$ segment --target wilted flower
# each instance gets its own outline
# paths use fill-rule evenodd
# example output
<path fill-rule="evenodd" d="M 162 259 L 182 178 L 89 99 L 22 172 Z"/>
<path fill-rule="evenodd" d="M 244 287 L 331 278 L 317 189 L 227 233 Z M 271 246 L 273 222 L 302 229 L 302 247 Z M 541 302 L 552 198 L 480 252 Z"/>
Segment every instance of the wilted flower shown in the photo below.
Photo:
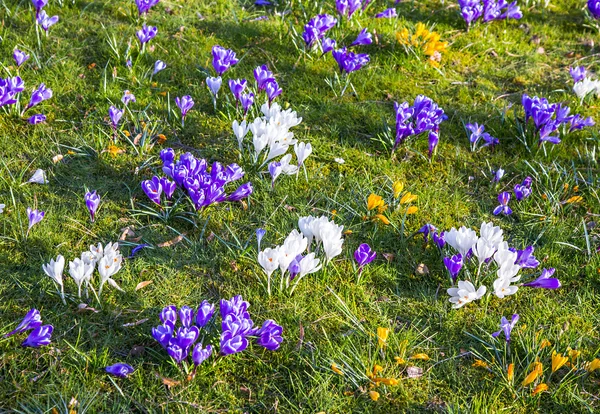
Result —
<path fill-rule="evenodd" d="M 49 183 L 48 182 L 47 180 L 45 171 L 41 169 L 37 169 L 32 176 L 28 181 L 28 183 L 45 184 Z"/>
<path fill-rule="evenodd" d="M 36 328 L 42 324 L 42 321 L 40 313 L 37 309 L 31 309 L 25 316 L 19 325 L 12 331 L 4 335 L 5 338 L 9 337 L 13 335 L 21 333 L 28 330 Z"/>

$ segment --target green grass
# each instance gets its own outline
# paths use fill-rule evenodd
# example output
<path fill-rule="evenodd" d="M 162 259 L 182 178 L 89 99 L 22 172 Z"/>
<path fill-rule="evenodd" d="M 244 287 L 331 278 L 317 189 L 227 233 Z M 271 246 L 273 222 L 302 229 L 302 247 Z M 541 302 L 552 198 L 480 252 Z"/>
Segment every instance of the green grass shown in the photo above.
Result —
<path fill-rule="evenodd" d="M 38 108 L 48 116 L 48 124 L 33 127 L 8 111 L 0 114 L 0 202 L 7 206 L 0 218 L 0 332 L 8 332 L 32 306 L 41 310 L 44 322 L 55 325 L 52 345 L 40 349 L 20 348 L 18 338 L 0 339 L 0 408 L 20 412 L 68 412 L 71 398 L 79 400 L 78 412 L 519 412 L 597 412 L 598 374 L 577 376 L 564 367 L 550 377 L 550 350 L 579 349 L 580 363 L 594 359 L 599 352 L 599 273 L 597 216 L 600 212 L 597 127 L 571 134 L 559 146 L 527 149 L 519 139 L 514 114 L 521 116 L 520 97 L 525 92 L 568 104 L 573 112 L 600 118 L 596 100 L 580 103 L 570 89 L 569 65 L 582 64 L 597 71 L 594 42 L 598 34 L 585 26 L 584 2 L 560 0 L 546 8 L 523 6 L 523 20 L 476 25 L 467 34 L 454 2 L 399 2 L 397 20 L 376 20 L 369 17 L 389 6 L 375 1 L 364 15 L 331 30 L 339 44 L 351 42 L 362 26 L 377 31 L 378 43 L 360 49 L 371 55 L 370 65 L 351 76 L 353 86 L 341 97 L 324 81 L 337 71 L 332 57 L 305 56 L 294 45 L 304 24 L 318 12 L 334 12 L 333 2 L 291 2 L 278 7 L 279 16 L 268 10 L 269 21 L 251 21 L 264 13 L 247 2 L 162 1 L 146 19 L 160 28 L 149 52 L 138 57 L 135 33 L 139 25 L 132 1 L 51 2 L 48 13 L 61 19 L 38 44 L 29 1 L 3 1 L 0 50 L 5 76 L 16 73 L 11 56 L 15 45 L 33 56 L 20 73 L 29 91 L 43 81 L 55 94 Z M 287 103 L 304 119 L 294 134 L 314 147 L 303 177 L 280 177 L 273 192 L 265 175 L 242 163 L 255 190 L 245 210 L 239 205 L 218 205 L 198 214 L 194 224 L 175 218 L 166 222 L 133 212 L 151 204 L 140 189 L 140 181 L 160 172 L 158 152 L 168 146 L 219 162 L 239 162 L 230 127 L 236 113 L 222 98 L 216 114 L 203 79 L 211 72 L 210 49 L 215 43 L 235 50 L 242 61 L 225 75 L 221 96 L 229 95 L 226 79 L 251 77 L 254 66 L 267 63 L 284 90 L 278 102 Z M 493 297 L 454 311 L 446 299 L 447 277 L 438 251 L 412 234 L 428 221 L 442 229 L 464 225 L 476 227 L 485 219 L 503 227 L 510 244 L 520 248 L 533 243 L 544 267 L 554 267 L 563 287 L 557 291 L 523 290 L 503 301 Z M 253 345 L 245 353 L 206 362 L 190 382 L 166 356 L 149 333 L 164 305 L 195 306 L 205 299 L 213 302 L 238 294 L 249 300 L 255 323 L 272 318 L 284 327 L 284 344 L 274 353 Z M 303 215 L 331 214 L 336 209 L 335 221 L 351 231 L 344 244 L 344 252 L 324 270 L 305 278 L 292 297 L 276 290 L 270 298 L 261 284 L 254 233 L 259 226 L 268 230 L 262 246 L 279 245 Z M 85 302 L 100 312 L 78 311 L 79 300 L 71 295 L 64 306 L 40 266 L 61 253 L 70 261 L 93 244 L 116 241 L 128 225 L 149 246 L 115 276 L 125 293 L 107 288 L 100 303 L 91 298 Z M 380 141 L 386 122 L 393 129 L 393 102 L 411 101 L 420 93 L 435 99 L 450 118 L 441 125 L 440 145 L 432 162 L 426 160 L 427 138 L 411 139 L 393 154 Z M 106 114 L 111 103 L 118 103 L 125 88 L 138 98 L 123 127 L 137 134 L 142 118 L 153 132 L 166 134 L 167 143 L 143 151 L 121 139 L 116 145 L 126 151 L 113 157 L 105 151 L 112 142 Z M 471 351 L 487 357 L 486 345 L 500 318 L 516 312 L 521 316 L 511 351 L 516 364 L 514 388 L 489 359 L 491 371 L 474 367 Z M 433 25 L 450 44 L 438 70 L 407 52 L 395 40 L 395 31 L 422 21 Z M 401 232 L 402 214 L 392 214 L 390 227 L 363 221 L 368 195 L 373 192 L 389 198 L 394 180 L 404 181 L 406 190 L 418 195 L 418 213 L 407 217 Z M 529 174 L 534 178 L 534 195 L 520 203 L 512 203 L 515 213 L 509 217 L 492 217 L 498 191 L 508 191 Z M 462 125 L 468 122 L 481 122 L 502 144 L 472 154 Z M 532 398 L 529 388 L 519 387 L 538 351 L 550 390 Z M 361 242 L 367 242 L 380 254 L 357 283 L 351 254 Z M 376 388 L 382 398 L 371 401 L 366 373 L 375 363 L 384 367 L 384 375 L 399 379 L 399 385 Z M 96 223 L 90 224 L 83 199 L 86 189 L 96 189 L 103 199 Z M 424 369 L 421 377 L 408 379 L 406 367 L 395 364 L 394 356 L 408 357 L 426 352 L 432 360 L 407 363 Z M 190 94 L 197 103 L 181 129 L 173 97 Z M 123 360 L 137 369 L 127 380 L 109 378 L 102 368 Z M 35 205 L 47 214 L 25 240 L 26 208 Z M 24 184 L 37 167 L 48 171 L 49 185 Z M 377 348 L 376 331 L 379 326 L 392 329 L 385 353 Z M 150 79 L 146 75 L 157 58 L 166 62 L 169 68 Z M 501 166 L 507 171 L 498 188 L 490 184 L 491 171 Z M 584 201 L 578 205 L 559 205 L 572 195 L 576 184 Z M 156 245 L 186 232 L 183 242 L 162 249 Z M 124 63 L 129 41 L 135 66 L 130 72 Z M 148 279 L 154 283 L 136 292 L 135 285 Z M 554 346 L 539 351 L 541 339 L 550 340 Z M 423 262 L 430 272 L 420 275 L 414 270 Z M 161 377 L 181 382 L 167 389 Z M 342 377 L 331 370 L 332 362 L 346 372 Z M 73 281 L 67 281 L 66 292 L 75 293 Z M 60 163 L 51 161 L 58 154 L 65 156 Z M 381 254 L 394 254 L 389 262 Z"/>

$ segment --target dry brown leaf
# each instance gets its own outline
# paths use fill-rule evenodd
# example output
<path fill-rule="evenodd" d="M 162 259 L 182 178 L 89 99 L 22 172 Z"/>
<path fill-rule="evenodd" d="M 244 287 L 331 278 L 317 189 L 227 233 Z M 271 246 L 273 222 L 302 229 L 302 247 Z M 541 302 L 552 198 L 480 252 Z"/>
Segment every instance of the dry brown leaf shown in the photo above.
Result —
<path fill-rule="evenodd" d="M 395 256 L 393 253 L 383 253 L 384 258 L 390 263 L 394 260 Z"/>
<path fill-rule="evenodd" d="M 169 247 L 178 243 L 182 241 L 184 238 L 186 234 L 187 233 L 181 233 L 181 234 L 174 238 L 168 241 L 161 243 L 160 242 L 157 246 L 162 248 L 163 247 Z"/>
<path fill-rule="evenodd" d="M 182 382 L 178 381 L 165 377 L 160 376 L 159 374 L 155 374 L 161 381 L 163 385 L 164 385 L 169 389 L 172 387 L 180 385 L 181 383 Z"/>
<path fill-rule="evenodd" d="M 86 304 L 84 303 L 82 303 L 78 305 L 78 312 L 89 311 L 91 311 L 95 313 L 96 313 L 100 312 L 94 308 L 90 307 Z"/>
<path fill-rule="evenodd" d="M 139 283 L 138 284 L 135 289 L 135 291 L 137 291 L 147 286 L 154 282 L 151 280 L 147 280 L 149 281 L 143 281 Z"/>
<path fill-rule="evenodd" d="M 131 327 L 139 325 L 149 320 L 148 318 L 144 318 L 146 319 L 142 319 L 135 322 L 123 324 L 122 327 Z"/>
<path fill-rule="evenodd" d="M 291 211 L 295 211 L 297 209 L 294 207 L 286 204 L 284 207 L 285 207 L 285 209 L 291 212 Z"/>
<path fill-rule="evenodd" d="M 133 228 L 132 226 L 128 226 L 126 227 L 121 229 L 122 232 L 119 238 L 120 241 L 123 241 L 127 239 L 128 238 L 132 238 L 136 236 L 135 231 L 134 233 Z"/>
<path fill-rule="evenodd" d="M 133 141 L 134 146 L 135 145 L 139 145 L 139 143 L 142 137 L 142 134 L 140 133 L 138 134 L 137 134 Z"/>
<path fill-rule="evenodd" d="M 62 154 L 59 154 L 55 155 L 52 159 L 53 163 L 55 164 L 61 161 L 64 157 Z"/>
<path fill-rule="evenodd" d="M 415 272 L 420 275 L 424 275 L 429 274 L 429 270 L 427 266 L 423 263 L 420 263 L 416 268 Z"/>

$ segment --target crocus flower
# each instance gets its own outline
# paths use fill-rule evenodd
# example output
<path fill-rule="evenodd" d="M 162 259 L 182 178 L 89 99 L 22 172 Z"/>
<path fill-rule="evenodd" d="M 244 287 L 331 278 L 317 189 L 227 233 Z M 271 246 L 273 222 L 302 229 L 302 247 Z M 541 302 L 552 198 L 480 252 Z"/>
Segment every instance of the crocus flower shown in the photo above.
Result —
<path fill-rule="evenodd" d="M 157 27 L 153 26 L 148 26 L 144 23 L 142 29 L 138 30 L 136 33 L 141 45 L 144 45 L 156 36 L 158 30 Z"/>
<path fill-rule="evenodd" d="M 280 346 L 283 340 L 282 335 L 283 328 L 276 323 L 275 321 L 271 320 L 266 320 L 263 324 L 261 328 L 256 332 L 257 338 L 257 344 L 271 351 L 277 350 Z"/>
<path fill-rule="evenodd" d="M 367 28 L 364 28 L 358 35 L 356 39 L 354 40 L 350 46 L 367 45 L 371 44 L 373 42 L 371 33 L 368 32 Z"/>
<path fill-rule="evenodd" d="M 439 141 L 439 135 L 437 131 L 430 131 L 429 135 L 428 136 L 428 155 L 431 159 L 433 152 L 437 146 Z"/>
<path fill-rule="evenodd" d="M 181 363 L 188 355 L 188 349 L 185 349 L 181 347 L 178 343 L 171 343 L 167 348 L 167 352 L 171 358 L 173 358 L 177 363 Z"/>
<path fill-rule="evenodd" d="M 322 39 L 329 30 L 337 24 L 337 19 L 330 15 L 326 14 L 322 14 L 314 17 L 304 26 L 304 30 L 302 34 L 303 39 L 307 47 L 311 47 L 315 45 L 318 40 Z"/>
<path fill-rule="evenodd" d="M 513 329 L 519 319 L 519 314 L 513 314 L 510 322 L 503 316 L 500 323 L 500 330 L 492 334 L 493 337 L 498 337 L 502 331 L 503 332 L 506 340 L 506 342 L 510 342 L 511 338 L 510 336 Z"/>
<path fill-rule="evenodd" d="M 41 169 L 37 169 L 32 176 L 28 181 L 28 183 L 45 184 L 49 183 L 48 182 L 47 180 L 45 171 Z"/>
<path fill-rule="evenodd" d="M 213 96 L 216 97 L 221 87 L 222 83 L 222 79 L 219 75 L 218 77 L 207 77 L 206 79 L 206 83 L 208 88 Z"/>
<path fill-rule="evenodd" d="M 204 299 L 198 308 L 196 315 L 196 319 L 195 322 L 197 327 L 202 328 L 209 322 L 212 317 L 214 313 L 215 309 L 214 305 L 205 300 Z"/>
<path fill-rule="evenodd" d="M 134 372 L 134 368 L 131 366 L 125 363 L 116 363 L 116 364 L 109 366 L 105 367 L 105 371 L 110 374 L 117 377 L 124 378 L 125 378 L 130 374 Z"/>
<path fill-rule="evenodd" d="M 160 184 L 164 194 L 167 200 L 171 200 L 171 199 L 176 188 L 176 183 L 172 181 L 165 177 L 164 177 L 160 179 Z"/>
<path fill-rule="evenodd" d="M 244 115 L 248 113 L 249 108 L 253 105 L 255 96 L 254 93 L 249 93 L 247 94 L 242 94 L 240 97 L 240 103 L 241 101 L 243 112 L 244 110 Z"/>
<path fill-rule="evenodd" d="M 276 178 L 282 173 L 282 166 L 280 162 L 274 161 L 268 165 L 268 169 L 272 179 L 271 181 L 272 187 L 273 189 Z"/>
<path fill-rule="evenodd" d="M 194 316 L 194 312 L 192 308 L 188 306 L 184 306 L 179 309 L 179 316 L 181 324 L 185 327 L 188 328 L 192 325 L 193 318 Z"/>
<path fill-rule="evenodd" d="M 27 213 L 29 225 L 28 224 L 28 229 L 27 233 L 30 233 L 29 232 L 33 226 L 39 222 L 44 218 L 45 213 L 46 212 L 37 210 L 38 209 L 27 208 Z"/>
<path fill-rule="evenodd" d="M 375 15 L 375 18 L 392 18 L 397 17 L 397 12 L 395 8 L 389 8 Z"/>
<path fill-rule="evenodd" d="M 38 14 L 37 18 L 37 22 L 43 29 L 46 33 L 48 31 L 50 27 L 57 23 L 59 21 L 59 17 L 57 16 L 49 17 L 45 11 L 41 10 Z"/>
<path fill-rule="evenodd" d="M 191 110 L 194 105 L 194 102 L 191 96 L 187 95 L 184 96 L 180 98 L 178 97 L 177 96 L 175 100 L 177 105 L 181 111 L 182 123 L 183 126 L 185 118 L 186 117 L 188 112 Z"/>
<path fill-rule="evenodd" d="M 100 201 L 100 197 L 97 193 L 96 191 L 90 192 L 88 191 L 85 195 L 84 199 L 91 218 L 92 223 L 95 219 L 95 215 L 99 205 Z"/>
<path fill-rule="evenodd" d="M 247 85 L 247 80 L 245 79 L 241 79 L 233 80 L 235 79 L 230 79 L 229 81 L 229 85 L 230 89 L 236 100 L 240 100 L 240 97 Z"/>
<path fill-rule="evenodd" d="M 302 142 L 294 144 L 294 151 L 296 155 L 298 162 L 298 166 L 299 168 L 310 155 L 312 152 L 312 144 L 308 143 L 309 144 Z"/>
<path fill-rule="evenodd" d="M 437 246 L 441 249 L 445 246 L 446 243 L 444 239 L 444 232 L 441 232 L 439 235 L 437 232 L 433 232 L 432 235 L 432 239 Z"/>
<path fill-rule="evenodd" d="M 463 264 L 463 258 L 461 254 L 457 254 L 450 257 L 446 257 L 442 260 L 445 266 L 449 272 L 453 281 L 456 282 L 457 276 L 462 268 Z"/>
<path fill-rule="evenodd" d="M 578 82 L 582 81 L 586 78 L 586 74 L 587 72 L 584 66 L 580 66 L 576 67 L 570 67 L 569 70 L 570 74 L 574 81 L 574 82 Z"/>
<path fill-rule="evenodd" d="M 453 304 L 452 307 L 456 309 L 461 307 L 468 303 L 479 299 L 484 296 L 487 290 L 486 286 L 482 286 L 476 290 L 474 285 L 469 281 L 458 281 L 458 287 L 454 288 L 448 288 L 447 293 L 451 296 L 449 300 Z"/>
<path fill-rule="evenodd" d="M 44 83 L 41 83 L 39 87 L 35 90 L 32 93 L 30 101 L 23 111 L 24 112 L 33 107 L 46 100 L 51 98 L 53 94 L 52 90 L 46 87 Z"/>
<path fill-rule="evenodd" d="M 125 90 L 123 95 L 121 99 L 124 105 L 128 105 L 131 102 L 136 102 L 136 99 L 133 93 L 128 90 Z"/>
<path fill-rule="evenodd" d="M 505 171 L 501 168 L 497 168 L 499 169 L 494 172 L 493 182 L 499 182 L 504 175 Z"/>
<path fill-rule="evenodd" d="M 36 17 L 42 9 L 48 4 L 48 0 L 31 0 L 33 5 L 36 10 Z"/>
<path fill-rule="evenodd" d="M 367 54 L 358 54 L 348 51 L 345 47 L 339 50 L 335 50 L 331 53 L 333 57 L 336 61 L 340 70 L 340 74 L 344 72 L 349 73 L 356 71 L 360 69 L 367 64 L 371 60 Z"/>
<path fill-rule="evenodd" d="M 501 213 L 508 215 L 512 214 L 512 210 L 508 205 L 508 204 L 510 200 L 510 193 L 506 192 L 503 192 L 498 195 L 498 202 L 500 203 L 494 210 L 492 214 L 497 215 Z"/>
<path fill-rule="evenodd" d="M 271 104 L 274 99 L 282 93 L 282 90 L 275 79 L 274 79 L 267 81 L 265 85 L 265 91 L 267 95 L 269 101 L 269 105 Z"/>
<path fill-rule="evenodd" d="M 47 118 L 46 117 L 44 114 L 35 114 L 28 118 L 27 122 L 32 125 L 37 125 L 37 124 L 45 122 Z"/>
<path fill-rule="evenodd" d="M 588 0 L 587 5 L 590 12 L 595 19 L 600 19 L 600 1 L 598 0 Z"/>
<path fill-rule="evenodd" d="M 192 360 L 195 366 L 197 366 L 210 357 L 212 353 L 212 346 L 208 345 L 204 349 L 202 343 L 199 343 L 195 345 L 195 346 L 192 353 Z"/>
<path fill-rule="evenodd" d="M 541 274 L 538 278 L 533 281 L 528 283 L 524 283 L 523 286 L 531 287 L 535 288 L 552 289 L 556 289 L 561 287 L 560 281 L 556 278 L 550 277 L 554 274 L 555 270 L 553 267 L 548 269 L 543 269 Z"/>
<path fill-rule="evenodd" d="M 246 349 L 248 345 L 248 341 L 246 337 L 242 335 L 235 335 L 230 331 L 226 331 L 221 335 L 220 342 L 220 351 L 222 355 L 230 355 L 236 353 L 241 352 Z"/>
<path fill-rule="evenodd" d="M 321 45 L 322 53 L 325 54 L 335 49 L 336 45 L 336 41 L 334 39 L 328 38 L 324 38 L 321 43 Z"/>
<path fill-rule="evenodd" d="M 42 325 L 44 326 L 39 326 L 32 331 L 26 339 L 21 345 L 24 347 L 39 347 L 48 345 L 51 341 L 51 336 L 54 329 L 52 325 Z"/>
<path fill-rule="evenodd" d="M 109 108 L 109 115 L 111 122 L 111 126 L 116 130 L 119 123 L 124 113 L 124 111 L 112 105 Z"/>
<path fill-rule="evenodd" d="M 354 253 L 354 257 L 356 261 L 359 266 L 359 272 L 361 272 L 364 266 L 372 262 L 376 257 L 376 252 L 372 250 L 368 244 L 362 243 L 357 249 Z"/>
<path fill-rule="evenodd" d="M 232 50 L 226 49 L 218 45 L 214 45 L 212 49 L 213 60 L 212 61 L 213 66 L 218 76 L 220 76 L 228 70 L 232 66 L 238 63 L 239 60 L 236 57 L 236 53 Z"/>
<path fill-rule="evenodd" d="M 170 305 L 162 309 L 161 313 L 159 315 L 159 319 L 160 319 L 162 323 L 169 323 L 173 325 L 174 326 L 177 321 L 177 310 L 176 306 L 172 305 Z"/>
<path fill-rule="evenodd" d="M 166 63 L 165 63 L 161 60 L 157 60 L 154 65 L 153 74 L 154 75 L 163 70 L 167 67 Z"/>
<path fill-rule="evenodd" d="M 536 268 L 540 264 L 533 254 L 534 250 L 534 246 L 528 246 L 523 250 L 509 249 L 517 253 L 517 257 L 515 263 L 517 265 L 523 268 Z"/>
<path fill-rule="evenodd" d="M 169 322 L 165 322 L 164 324 L 152 328 L 152 335 L 155 340 L 166 350 L 173 336 L 174 325 Z"/>
<path fill-rule="evenodd" d="M 42 321 L 40 313 L 37 309 L 31 309 L 25 316 L 19 325 L 12 331 L 4 335 L 5 338 L 9 337 L 13 335 L 18 334 L 25 331 L 36 328 L 42 324 Z"/>
<path fill-rule="evenodd" d="M 147 180 L 143 181 L 141 185 L 143 190 L 150 200 L 159 205 L 161 201 L 161 195 L 163 190 L 160 178 L 154 176 L 151 180 Z"/>
<path fill-rule="evenodd" d="M 253 72 L 259 92 L 260 91 L 265 89 L 266 82 L 270 80 L 274 80 L 273 73 L 268 69 L 267 65 L 262 65 L 255 68 Z"/>
<path fill-rule="evenodd" d="M 16 63 L 17 67 L 19 67 L 31 57 L 19 49 L 15 49 L 13 52 L 13 57 Z"/>
<path fill-rule="evenodd" d="M 256 231 L 256 235 L 258 247 L 258 251 L 260 251 L 260 248 L 261 242 L 263 238 L 267 231 L 261 228 L 258 228 Z"/>
<path fill-rule="evenodd" d="M 150 8 L 157 4 L 160 0 L 135 0 L 136 6 L 137 6 L 139 15 L 141 16 L 141 15 L 149 12 Z"/>

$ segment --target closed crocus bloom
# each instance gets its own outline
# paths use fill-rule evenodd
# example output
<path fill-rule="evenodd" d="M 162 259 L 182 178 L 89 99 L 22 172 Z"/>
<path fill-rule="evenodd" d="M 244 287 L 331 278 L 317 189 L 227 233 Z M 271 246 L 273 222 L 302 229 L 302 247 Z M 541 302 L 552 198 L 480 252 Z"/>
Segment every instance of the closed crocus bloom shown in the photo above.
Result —
<path fill-rule="evenodd" d="M 40 11 L 48 4 L 48 0 L 32 0 L 32 4 L 36 10 L 36 12 L 38 12 Z"/>
<path fill-rule="evenodd" d="M 49 183 L 48 182 L 47 180 L 45 171 L 41 169 L 37 169 L 32 176 L 28 181 L 28 183 L 45 184 Z"/>
<path fill-rule="evenodd" d="M 322 53 L 325 54 L 335 49 L 336 45 L 336 41 L 334 39 L 328 38 L 324 38 L 321 44 L 322 49 Z"/>
<path fill-rule="evenodd" d="M 62 291 L 63 283 L 63 274 L 65 263 L 65 259 L 62 255 L 58 255 L 56 260 L 51 259 L 49 263 L 43 265 L 42 267 L 47 276 L 49 276 L 56 284 L 60 286 Z"/>
<path fill-rule="evenodd" d="M 213 316 L 215 309 L 214 305 L 205 300 L 200 304 L 197 311 L 195 323 L 199 328 L 203 328 L 210 321 Z"/>
<path fill-rule="evenodd" d="M 254 93 L 250 93 L 246 94 L 243 94 L 240 96 L 240 100 L 244 114 L 247 114 L 249 108 L 253 105 L 255 96 Z"/>
<path fill-rule="evenodd" d="M 157 60 L 154 65 L 153 74 L 154 75 L 163 70 L 167 67 L 166 63 L 161 60 Z"/>
<path fill-rule="evenodd" d="M 213 66 L 218 76 L 220 76 L 232 66 L 238 63 L 239 60 L 236 58 L 236 54 L 233 50 L 226 49 L 218 45 L 214 45 L 212 49 L 213 61 L 212 60 Z"/>
<path fill-rule="evenodd" d="M 175 100 L 177 105 L 181 111 L 182 121 L 182 125 L 183 123 L 185 118 L 194 105 L 194 102 L 191 96 L 187 95 L 180 98 L 178 97 L 177 96 Z"/>
<path fill-rule="evenodd" d="M 190 327 L 182 327 L 177 330 L 177 341 L 179 346 L 187 352 L 192 344 L 195 343 L 198 338 L 199 334 L 199 329 L 195 325 Z"/>
<path fill-rule="evenodd" d="M 227 201 L 239 201 L 250 196 L 252 194 L 253 190 L 252 184 L 250 182 L 243 184 L 230 195 L 227 197 Z"/>
<path fill-rule="evenodd" d="M 36 22 L 42 27 L 44 31 L 48 31 L 50 27 L 57 23 L 59 21 L 59 17 L 57 16 L 51 16 L 53 17 L 48 16 L 46 12 L 42 9 L 38 14 Z"/>
<path fill-rule="evenodd" d="M 282 336 L 283 328 L 276 323 L 275 321 L 271 320 L 266 320 L 263 324 L 261 328 L 256 332 L 257 338 L 257 344 L 271 351 L 278 349 L 283 340 Z"/>
<path fill-rule="evenodd" d="M 171 200 L 172 197 L 176 188 L 177 187 L 175 182 L 171 181 L 167 178 L 163 176 L 160 180 L 160 184 L 163 191 L 167 200 Z"/>
<path fill-rule="evenodd" d="M 184 306 L 179 309 L 179 316 L 181 324 L 185 327 L 190 327 L 192 323 L 194 315 L 194 312 L 192 308 L 188 306 Z"/>
<path fill-rule="evenodd" d="M 94 265 L 91 263 L 85 263 L 81 258 L 77 258 L 70 262 L 69 263 L 69 273 L 72 278 L 78 286 L 78 296 L 81 297 L 81 286 L 84 281 L 89 280 L 94 270 Z"/>
<path fill-rule="evenodd" d="M 13 52 L 13 57 L 16 63 L 17 67 L 19 67 L 31 57 L 19 49 L 15 49 Z"/>
<path fill-rule="evenodd" d="M 600 19 L 600 1 L 598 0 L 588 0 L 587 5 L 590 12 L 595 19 Z"/>
<path fill-rule="evenodd" d="M 367 28 L 364 28 L 358 35 L 356 39 L 354 41 L 350 46 L 364 45 L 368 45 L 372 43 L 373 42 L 372 37 L 372 35 L 368 32 Z"/>
<path fill-rule="evenodd" d="M 555 372 L 568 362 L 569 358 L 561 354 L 557 354 L 557 352 L 553 350 L 552 355 L 552 372 Z"/>
<path fill-rule="evenodd" d="M 108 111 L 112 127 L 116 129 L 124 113 L 124 111 L 112 105 L 109 107 L 109 111 Z"/>
<path fill-rule="evenodd" d="M 577 67 L 570 67 L 569 70 L 571 76 L 574 82 L 578 82 L 583 81 L 586 77 L 587 72 L 585 67 L 583 66 L 579 66 Z M 591 0 L 596 2 L 600 3 L 600 1 L 596 0 Z"/>
<path fill-rule="evenodd" d="M 116 363 L 116 364 L 109 366 L 105 367 L 105 371 L 110 374 L 117 377 L 124 378 L 125 378 L 130 374 L 134 372 L 134 368 L 131 366 L 125 363 Z"/>
<path fill-rule="evenodd" d="M 261 266 L 269 278 L 273 272 L 279 267 L 279 250 L 271 248 L 268 248 L 258 254 L 258 261 Z"/>
<path fill-rule="evenodd" d="M 253 72 L 257 85 L 259 91 L 264 89 L 267 81 L 274 79 L 273 73 L 268 69 L 267 65 L 262 65 L 255 68 Z"/>
<path fill-rule="evenodd" d="M 314 273 L 321 269 L 320 259 L 316 258 L 314 251 L 313 253 L 309 253 L 298 261 L 299 268 L 298 275 L 300 279 L 306 275 Z"/>
<path fill-rule="evenodd" d="M 228 331 L 221 334 L 220 343 L 220 353 L 223 355 L 230 355 L 236 353 L 241 352 L 246 349 L 248 345 L 248 341 L 246 337 L 242 335 L 234 335 Z"/>
<path fill-rule="evenodd" d="M 429 152 L 428 153 L 430 159 L 432 155 L 439 142 L 439 135 L 437 131 L 431 131 L 429 134 L 428 140 L 429 146 L 428 148 Z"/>
<path fill-rule="evenodd" d="M 241 152 L 242 150 L 242 143 L 249 129 L 248 128 L 247 122 L 248 121 L 244 120 L 240 123 L 236 120 L 234 120 L 232 124 L 232 128 L 235 136 L 236 136 L 238 143 L 238 145 Z"/>
<path fill-rule="evenodd" d="M 389 8 L 375 15 L 375 18 L 390 18 L 397 17 L 397 12 L 395 8 Z"/>
<path fill-rule="evenodd" d="M 301 142 L 299 143 L 294 144 L 294 149 L 298 162 L 298 163 L 299 168 L 310 155 L 312 152 L 312 144 L 308 143 Z"/>
<path fill-rule="evenodd" d="M 36 309 L 31 309 L 25 316 L 19 325 L 12 331 L 4 335 L 5 338 L 9 337 L 16 334 L 21 333 L 25 331 L 39 327 L 42 323 L 40 312 Z"/>
<path fill-rule="evenodd" d="M 275 181 L 282 172 L 282 167 L 280 162 L 274 161 L 270 163 L 269 162 L 268 169 L 272 179 L 271 182 L 271 187 L 274 188 L 274 185 Z"/>
<path fill-rule="evenodd" d="M 154 176 L 151 180 L 146 180 L 142 182 L 142 188 L 143 190 L 150 200 L 159 205 L 161 201 L 161 195 L 163 190 L 161 181 L 158 177 Z"/>
<path fill-rule="evenodd" d="M 212 345 L 207 345 L 204 349 L 202 343 L 195 344 L 192 354 L 192 360 L 195 366 L 199 365 L 211 356 L 212 352 Z"/>
<path fill-rule="evenodd" d="M 553 267 L 548 269 L 543 269 L 541 275 L 536 279 L 532 282 L 524 283 L 523 286 L 536 288 L 551 289 L 557 289 L 561 287 L 560 281 L 556 278 L 550 277 L 554 274 L 555 270 Z"/>
<path fill-rule="evenodd" d="M 170 344 L 167 348 L 167 352 L 171 358 L 173 358 L 177 363 L 181 363 L 188 355 L 188 350 L 181 347 L 178 343 L 175 342 Z"/>
<path fill-rule="evenodd" d="M 159 317 L 162 323 L 166 323 L 168 322 L 172 324 L 173 326 L 176 324 L 177 320 L 177 309 L 175 305 L 170 305 L 162 309 L 161 314 L 160 312 Z"/>
<path fill-rule="evenodd" d="M 479 239 L 472 249 L 473 254 L 478 260 L 480 264 L 484 263 L 490 258 L 491 258 L 496 251 L 496 246 L 492 243 L 483 238 L 479 238 Z"/>
<path fill-rule="evenodd" d="M 454 283 L 455 282 L 459 273 L 462 268 L 463 264 L 463 257 L 459 254 L 450 257 L 446 257 L 442 260 L 445 266 L 449 272 Z"/>
<path fill-rule="evenodd" d="M 29 225 L 28 226 L 28 233 L 34 225 L 41 221 L 44 217 L 45 216 L 45 212 L 37 210 L 38 209 L 27 208 L 27 213 Z"/>
<path fill-rule="evenodd" d="M 90 192 L 88 191 L 85 195 L 84 199 L 91 218 L 91 220 L 93 223 L 95 219 L 95 215 L 100 203 L 100 197 L 97 193 L 96 191 Z"/>
<path fill-rule="evenodd" d="M 47 118 L 46 117 L 44 114 L 35 114 L 28 118 L 27 122 L 32 125 L 36 125 L 45 122 Z"/>
<path fill-rule="evenodd" d="M 173 334 L 173 326 L 170 322 L 166 322 L 163 324 L 152 328 L 152 336 L 162 347 L 166 349 L 171 341 Z"/>
<path fill-rule="evenodd" d="M 368 244 L 362 243 L 354 253 L 354 257 L 359 266 L 359 269 L 361 269 L 367 264 L 371 263 L 376 257 L 376 252 L 372 250 Z"/>
<path fill-rule="evenodd" d="M 453 228 L 449 231 L 444 233 L 444 240 L 451 246 L 455 249 L 464 257 L 475 244 L 479 239 L 475 231 L 462 226 L 460 229 Z"/>
<path fill-rule="evenodd" d="M 206 83 L 209 90 L 213 96 L 217 97 L 217 96 L 222 84 L 222 79 L 219 75 L 218 77 L 207 77 L 206 79 Z"/>
<path fill-rule="evenodd" d="M 157 27 L 152 26 L 148 26 L 145 24 L 143 24 L 142 29 L 138 30 L 136 34 L 141 44 L 143 45 L 148 42 L 156 36 L 158 30 Z"/>
<path fill-rule="evenodd" d="M 46 100 L 50 99 L 54 95 L 51 89 L 46 87 L 44 83 L 41 83 L 39 87 L 35 90 L 32 93 L 30 101 L 26 107 L 23 112 L 25 112 L 29 109 L 33 107 Z"/>
<path fill-rule="evenodd" d="M 271 104 L 274 99 L 282 93 L 282 88 L 280 88 L 276 80 L 273 79 L 268 81 L 265 84 L 265 91 L 267 95 L 269 101 L 269 105 Z"/>
<path fill-rule="evenodd" d="M 52 325 L 46 325 L 42 326 L 39 326 L 32 331 L 26 339 L 21 345 L 24 347 L 38 347 L 45 346 L 50 344 L 53 330 L 54 329 Z"/>
<path fill-rule="evenodd" d="M 239 79 L 235 80 L 230 78 L 229 82 L 229 86 L 232 93 L 236 100 L 240 100 L 240 97 L 247 85 L 247 80 L 245 79 Z"/>

